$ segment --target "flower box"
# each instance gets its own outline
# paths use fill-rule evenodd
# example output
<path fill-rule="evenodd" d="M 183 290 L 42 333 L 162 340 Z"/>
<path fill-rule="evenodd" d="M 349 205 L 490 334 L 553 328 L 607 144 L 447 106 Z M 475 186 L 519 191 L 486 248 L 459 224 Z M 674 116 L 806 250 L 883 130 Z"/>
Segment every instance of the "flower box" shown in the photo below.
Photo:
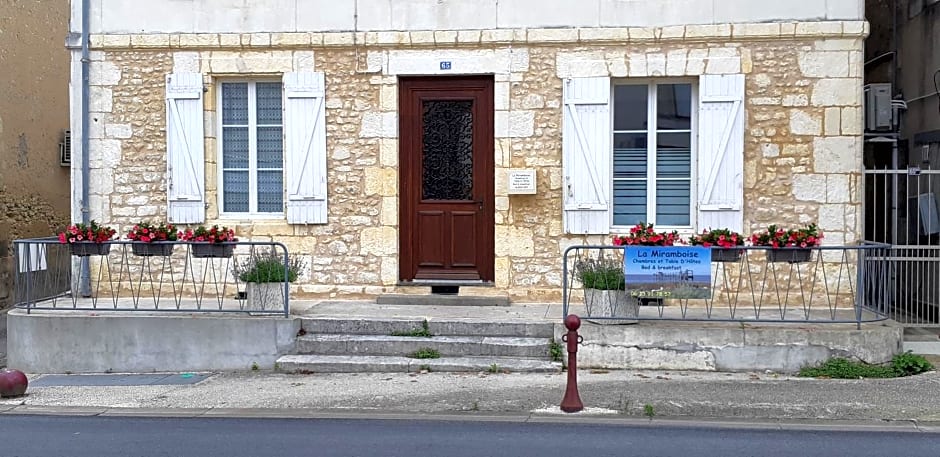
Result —
<path fill-rule="evenodd" d="M 202 243 L 192 243 L 191 248 L 192 256 L 198 258 L 228 258 L 233 256 L 234 244 Z"/>
<path fill-rule="evenodd" d="M 69 244 L 70 250 L 72 255 L 82 257 L 97 255 L 106 255 L 110 252 L 111 244 L 109 243 L 83 242 L 74 242 Z"/>
<path fill-rule="evenodd" d="M 172 255 L 174 245 L 171 243 L 151 243 L 137 242 L 132 244 L 132 251 L 135 255 L 143 257 L 159 256 L 166 257 Z"/>
<path fill-rule="evenodd" d="M 713 248 L 711 250 L 711 258 L 712 262 L 717 262 L 721 263 L 730 262 L 738 262 L 742 255 L 743 250 L 737 249 Z"/>
<path fill-rule="evenodd" d="M 771 262 L 778 262 L 797 263 L 810 261 L 812 257 L 812 249 L 794 248 L 781 248 L 767 251 L 768 261 Z"/>

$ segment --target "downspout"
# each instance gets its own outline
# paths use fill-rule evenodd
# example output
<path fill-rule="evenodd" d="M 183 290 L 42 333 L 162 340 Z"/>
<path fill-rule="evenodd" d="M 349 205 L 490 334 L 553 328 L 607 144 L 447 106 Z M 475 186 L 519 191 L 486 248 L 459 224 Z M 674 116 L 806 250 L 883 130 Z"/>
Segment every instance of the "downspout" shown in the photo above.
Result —
<path fill-rule="evenodd" d="M 90 223 L 90 207 L 89 202 L 90 186 L 89 182 L 90 176 L 90 159 L 89 155 L 90 145 L 89 135 L 90 121 L 90 52 L 89 48 L 90 34 L 90 0 L 81 0 L 81 88 L 81 149 L 82 153 L 81 170 L 81 213 L 82 223 L 86 224 Z M 89 297 L 91 292 L 89 258 L 84 255 L 81 259 L 79 287 L 81 296 Z"/>

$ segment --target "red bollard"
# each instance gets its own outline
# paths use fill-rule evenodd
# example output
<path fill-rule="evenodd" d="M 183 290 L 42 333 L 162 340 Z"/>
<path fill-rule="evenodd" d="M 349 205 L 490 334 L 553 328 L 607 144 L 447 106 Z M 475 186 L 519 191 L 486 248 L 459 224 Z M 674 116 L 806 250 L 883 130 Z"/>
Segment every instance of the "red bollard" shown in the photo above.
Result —
<path fill-rule="evenodd" d="M 577 352 L 578 346 L 584 339 L 576 332 L 580 328 L 581 320 L 577 315 L 568 315 L 565 319 L 565 325 L 569 332 L 561 338 L 567 343 L 568 359 L 567 374 L 568 372 L 566 391 L 560 406 L 561 410 L 568 413 L 580 412 L 584 407 L 579 395 L 577 383 Z"/>

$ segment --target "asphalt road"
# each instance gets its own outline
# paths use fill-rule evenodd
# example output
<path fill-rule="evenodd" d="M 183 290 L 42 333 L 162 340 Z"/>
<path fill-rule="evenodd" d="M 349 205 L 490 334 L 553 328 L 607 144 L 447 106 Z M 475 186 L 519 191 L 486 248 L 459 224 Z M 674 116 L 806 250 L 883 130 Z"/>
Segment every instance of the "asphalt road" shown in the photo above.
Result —
<path fill-rule="evenodd" d="M 767 429 L 716 427 L 706 424 L 696 427 L 651 423 L 647 425 L 627 424 L 478 421 L 309 419 L 83 417 L 67 416 L 0 416 L 0 454 L 6 457 L 213 456 L 241 457 L 334 456 L 448 456 L 509 456 L 568 457 L 576 455 L 605 456 L 822 456 L 851 455 L 856 457 L 894 455 L 940 456 L 940 434 L 911 431 L 841 431 L 829 429 Z"/>

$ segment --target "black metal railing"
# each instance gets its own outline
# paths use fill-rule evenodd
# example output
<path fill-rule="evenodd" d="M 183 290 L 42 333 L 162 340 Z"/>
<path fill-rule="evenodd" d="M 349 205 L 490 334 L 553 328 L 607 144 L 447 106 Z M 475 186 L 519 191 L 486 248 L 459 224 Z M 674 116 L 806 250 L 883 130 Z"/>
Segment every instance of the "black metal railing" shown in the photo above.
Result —
<path fill-rule="evenodd" d="M 660 289 L 639 287 L 625 279 L 624 264 L 625 248 L 621 246 L 572 246 L 565 250 L 563 257 L 563 315 L 574 314 L 599 323 L 626 323 L 644 320 L 721 321 L 783 323 L 851 323 L 858 324 L 887 320 L 889 300 L 887 281 L 889 270 L 883 256 L 891 247 L 878 244 L 863 244 L 856 246 L 822 246 L 803 250 L 748 246 L 713 251 L 708 279 L 695 278 L 691 271 L 680 270 L 655 277 L 651 285 L 664 284 Z M 694 298 L 689 285 L 697 280 L 699 297 L 709 292 L 710 298 Z"/>
<path fill-rule="evenodd" d="M 28 310 L 78 310 L 214 312 L 289 315 L 290 285 L 307 268 L 299 259 L 291 258 L 286 247 L 278 242 L 239 242 L 214 244 L 181 242 L 164 242 L 144 243 L 129 241 L 64 244 L 53 238 L 14 240 L 15 269 L 14 278 L 14 306 Z"/>

